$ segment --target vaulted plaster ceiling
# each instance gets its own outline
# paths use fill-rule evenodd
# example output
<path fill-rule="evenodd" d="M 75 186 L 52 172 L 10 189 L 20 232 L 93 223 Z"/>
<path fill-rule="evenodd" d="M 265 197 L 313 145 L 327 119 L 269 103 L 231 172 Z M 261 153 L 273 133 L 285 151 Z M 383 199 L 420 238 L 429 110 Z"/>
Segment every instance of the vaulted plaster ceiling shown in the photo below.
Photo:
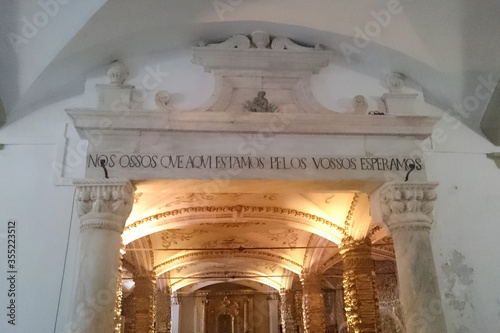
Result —
<path fill-rule="evenodd" d="M 361 239 L 368 235 L 376 247 L 374 253 L 375 259 L 394 260 L 392 245 L 387 245 L 386 232 L 373 223 L 370 216 L 368 197 L 364 193 L 338 191 L 319 188 L 312 183 L 263 181 L 232 181 L 212 192 L 198 191 L 207 182 L 190 180 L 170 181 L 155 180 L 136 182 L 136 198 L 133 210 L 125 228 L 123 239 L 126 246 L 125 267 L 136 275 L 154 275 L 159 277 L 160 284 L 167 283 L 175 291 L 184 288 L 193 291 L 211 284 L 227 282 L 236 282 L 259 290 L 259 286 L 267 286 L 274 289 L 289 288 L 303 271 L 325 271 L 341 264 L 338 245 L 345 236 Z"/>
<path fill-rule="evenodd" d="M 311 1 L 287 0 L 253 0 L 217 1 L 175 0 L 168 1 L 150 0 L 141 1 L 95 0 L 82 2 L 61 0 L 47 1 L 50 5 L 42 6 L 36 1 L 13 2 L 4 0 L 2 4 L 0 27 L 2 34 L 0 69 L 2 76 L 0 83 L 0 96 L 7 110 L 9 123 L 32 111 L 34 107 L 81 93 L 85 74 L 90 70 L 119 58 L 155 53 L 195 45 L 199 40 L 218 41 L 236 33 L 250 33 L 256 30 L 265 30 L 275 35 L 285 35 L 299 42 L 311 44 L 320 43 L 333 50 L 335 55 L 334 63 L 380 79 L 389 72 L 395 71 L 403 73 L 422 86 L 427 102 L 452 112 L 453 104 L 460 104 L 469 96 L 475 96 L 480 76 L 494 82 L 498 80 L 500 71 L 498 34 L 500 23 L 497 16 L 500 11 L 500 1 L 486 0 L 479 3 L 448 0 L 439 1 L 379 0 L 368 2 L 315 0 Z M 479 134 L 479 122 L 489 101 L 483 99 L 476 111 L 455 115 Z M 35 32 L 27 35 L 26 21 L 32 23 L 36 21 L 40 23 Z M 369 42 L 360 39 L 360 31 L 368 34 Z M 13 39 L 14 34 L 25 39 Z M 43 13 L 47 13 L 45 23 Z"/>

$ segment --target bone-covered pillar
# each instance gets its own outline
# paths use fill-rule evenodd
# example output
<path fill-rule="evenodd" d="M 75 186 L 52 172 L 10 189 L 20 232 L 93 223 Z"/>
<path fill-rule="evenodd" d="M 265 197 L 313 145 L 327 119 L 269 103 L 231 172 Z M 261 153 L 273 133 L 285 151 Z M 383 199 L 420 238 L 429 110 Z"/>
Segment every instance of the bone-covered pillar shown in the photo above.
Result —
<path fill-rule="evenodd" d="M 134 315 L 135 319 L 136 332 L 154 333 L 155 329 L 154 323 L 155 321 L 155 290 L 156 286 L 155 281 L 155 277 L 151 274 L 146 274 L 148 275 L 134 277 L 135 286 L 134 287 L 135 311 Z"/>
<path fill-rule="evenodd" d="M 157 333 L 171 333 L 171 298 L 170 287 L 166 286 L 164 290 L 158 290 L 157 295 L 156 309 L 156 313 Z"/>
<path fill-rule="evenodd" d="M 282 288 L 280 291 L 280 298 L 281 302 L 280 304 L 282 328 L 282 333 L 296 333 L 297 330 L 295 321 L 294 310 L 295 305 L 294 304 L 294 298 L 295 296 L 293 290 Z"/>
<path fill-rule="evenodd" d="M 430 237 L 430 231 L 433 220 L 433 212 L 434 202 L 437 198 L 435 190 L 437 183 L 394 182 L 385 184 L 370 196 L 372 216 L 375 221 L 387 228 L 393 239 L 396 258 L 401 301 L 403 309 L 406 328 L 408 333 L 424 332 L 429 333 L 436 333 L 447 332 L 443 312 Z"/>
<path fill-rule="evenodd" d="M 80 219 L 80 243 L 78 269 L 78 275 L 74 300 L 72 320 L 70 324 L 75 332 L 114 332 L 114 314 L 120 258 L 121 236 L 126 220 L 132 208 L 134 188 L 128 180 L 114 179 L 85 179 L 73 181 L 77 191 L 77 212 Z"/>
<path fill-rule="evenodd" d="M 349 236 L 343 239 L 339 247 L 343 262 L 343 285 L 345 310 L 349 332 L 354 332 L 373 333 L 380 332 L 380 319 L 378 305 L 378 300 L 376 295 L 375 284 L 374 263 L 371 254 L 371 243 L 369 239 L 355 240 Z"/>
<path fill-rule="evenodd" d="M 322 274 L 318 272 L 313 272 L 303 271 L 301 275 L 301 279 L 303 290 L 303 298 L 302 302 L 303 308 L 303 315 L 304 329 L 305 333 L 316 333 L 325 331 L 325 321 L 324 304 L 321 286 Z"/>

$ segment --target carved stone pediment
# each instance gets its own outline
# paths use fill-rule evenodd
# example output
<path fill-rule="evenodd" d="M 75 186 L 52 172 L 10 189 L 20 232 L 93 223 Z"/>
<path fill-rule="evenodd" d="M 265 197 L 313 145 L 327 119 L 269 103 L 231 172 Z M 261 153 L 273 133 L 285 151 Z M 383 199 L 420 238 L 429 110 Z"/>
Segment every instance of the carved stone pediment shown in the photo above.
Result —
<path fill-rule="evenodd" d="M 255 32 L 249 37 L 245 35 L 236 35 L 221 43 L 207 44 L 193 48 L 193 63 L 204 66 L 205 70 L 214 73 L 216 81 L 214 94 L 202 109 L 207 111 L 230 112 L 269 112 L 292 113 L 332 113 L 313 98 L 310 87 L 310 76 L 328 65 L 332 53 L 319 47 L 307 47 L 297 44 L 285 37 L 275 37 L 263 32 Z"/>
<path fill-rule="evenodd" d="M 391 93 L 383 95 L 387 111 L 369 111 L 366 99 L 360 94 L 353 99 L 354 113 L 340 113 L 326 108 L 314 98 L 311 88 L 311 76 L 327 66 L 333 53 L 317 45 L 308 47 L 300 45 L 285 37 L 276 37 L 263 32 L 255 32 L 250 36 L 236 35 L 220 43 L 203 44 L 193 48 L 193 63 L 203 66 L 207 72 L 212 72 L 215 78 L 214 92 L 204 105 L 188 111 L 178 110 L 170 102 L 170 94 L 166 91 L 158 91 L 155 97 L 157 110 L 135 109 L 130 100 L 134 87 L 124 83 L 128 70 L 118 63 L 113 63 L 109 72 L 111 84 L 99 84 L 100 100 L 98 109 L 69 109 L 68 111 L 80 136 L 93 142 L 96 137 L 111 135 L 114 140 L 120 135 L 125 140 L 134 140 L 133 136 L 139 137 L 148 132 L 167 134 L 167 132 L 222 132 L 231 133 L 266 132 L 285 134 L 374 135 L 411 136 L 423 139 L 430 135 L 437 118 L 414 115 L 415 95 L 400 93 L 405 78 L 400 74 L 389 76 L 385 81 Z M 124 102 L 125 109 L 117 108 L 116 101 Z"/>

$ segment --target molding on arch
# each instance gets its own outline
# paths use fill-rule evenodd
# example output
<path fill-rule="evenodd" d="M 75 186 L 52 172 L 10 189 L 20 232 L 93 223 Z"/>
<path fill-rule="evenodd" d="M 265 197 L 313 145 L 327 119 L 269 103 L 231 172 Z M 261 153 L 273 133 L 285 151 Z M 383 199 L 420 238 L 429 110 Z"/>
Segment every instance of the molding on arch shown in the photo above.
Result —
<path fill-rule="evenodd" d="M 238 252 L 237 250 L 219 250 L 215 251 L 200 251 L 188 253 L 167 260 L 157 265 L 153 268 L 154 272 L 158 276 L 179 266 L 184 265 L 193 261 L 198 261 L 207 259 L 232 258 L 251 258 L 263 260 L 278 264 L 283 267 L 297 274 L 300 273 L 302 265 L 294 260 L 287 258 L 283 256 L 263 251 L 254 251 L 246 250 L 242 252 Z"/>
<path fill-rule="evenodd" d="M 270 278 L 254 273 L 250 273 L 243 271 L 230 271 L 226 272 L 214 271 L 207 271 L 209 272 L 198 273 L 180 280 L 171 284 L 172 291 L 175 291 L 185 287 L 193 284 L 198 283 L 202 280 L 207 276 L 211 277 L 211 281 L 222 282 L 228 282 L 237 283 L 241 281 L 251 281 L 264 284 L 274 289 L 279 290 L 282 286 L 282 284 Z M 243 278 L 239 278 L 238 275 L 243 275 Z"/>
<path fill-rule="evenodd" d="M 346 234 L 343 228 L 321 217 L 298 210 L 280 207 L 251 206 L 239 205 L 234 205 L 230 206 L 201 206 L 176 209 L 153 215 L 134 222 L 126 226 L 122 235 L 125 245 L 148 234 L 161 231 L 167 229 L 169 224 L 182 222 L 187 223 L 202 222 L 215 223 L 234 222 L 234 218 L 245 219 L 245 222 L 238 221 L 239 224 L 253 223 L 264 220 L 288 222 L 297 224 L 297 229 L 305 230 L 310 232 L 319 234 L 319 231 L 328 231 L 333 233 L 329 239 L 336 243 Z M 213 222 L 215 216 L 219 222 Z M 305 222 L 308 227 L 302 226 Z M 319 236 L 325 237 L 324 233 Z M 256 221 L 248 221 L 254 219 Z"/>

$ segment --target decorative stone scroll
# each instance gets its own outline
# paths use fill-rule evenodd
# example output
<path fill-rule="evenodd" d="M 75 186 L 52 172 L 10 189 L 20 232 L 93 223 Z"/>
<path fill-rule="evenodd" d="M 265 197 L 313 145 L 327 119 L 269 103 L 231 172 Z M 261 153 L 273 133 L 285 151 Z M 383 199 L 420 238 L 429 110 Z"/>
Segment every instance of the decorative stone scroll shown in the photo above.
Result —
<path fill-rule="evenodd" d="M 213 43 L 206 45 L 210 47 L 221 48 L 231 48 L 246 49 L 250 48 L 250 41 L 248 37 L 244 35 L 240 34 L 238 34 L 231 37 L 225 41 L 220 43 Z"/>
<path fill-rule="evenodd" d="M 252 33 L 250 39 L 248 36 L 241 34 L 237 34 L 220 43 L 212 43 L 208 44 L 204 42 L 200 42 L 200 46 L 205 47 L 205 46 L 214 48 L 231 49 L 246 49 L 253 48 L 260 49 L 289 50 L 302 50 L 321 49 L 321 47 L 318 43 L 314 48 L 299 45 L 288 38 L 280 36 L 276 37 L 272 36 L 268 33 L 263 31 L 257 31 Z"/>

